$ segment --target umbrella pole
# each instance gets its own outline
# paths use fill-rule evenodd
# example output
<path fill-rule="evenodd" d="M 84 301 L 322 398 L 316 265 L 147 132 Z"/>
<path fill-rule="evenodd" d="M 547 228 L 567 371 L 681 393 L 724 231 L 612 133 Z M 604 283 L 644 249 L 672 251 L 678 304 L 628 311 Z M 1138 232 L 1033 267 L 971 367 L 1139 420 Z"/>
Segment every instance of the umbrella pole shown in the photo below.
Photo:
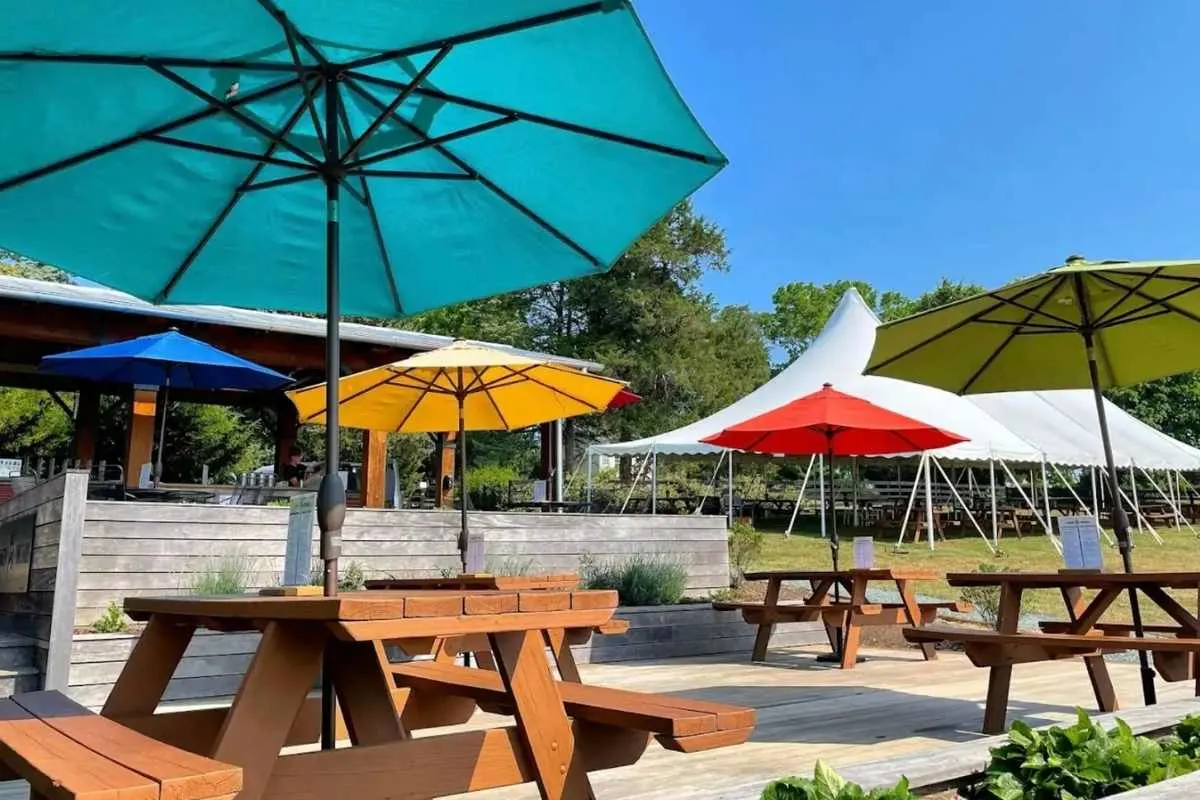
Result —
<path fill-rule="evenodd" d="M 170 376 L 169 369 L 164 382 L 163 390 L 162 405 L 162 418 L 159 431 L 159 435 L 158 450 L 156 456 L 154 485 L 157 489 L 161 485 L 163 470 L 163 452 L 165 444 L 165 433 L 167 425 L 167 414 L 169 402 Z"/>
<path fill-rule="evenodd" d="M 1089 371 L 1097 412 L 1102 443 L 1107 469 L 1107 477 L 1112 498 L 1112 522 L 1125 573 L 1133 573 L 1129 523 L 1120 495 L 1113 453 L 1099 377 L 1092 334 L 1086 330 L 1083 335 L 1087 354 Z M 1155 671 L 1150 667 L 1147 653 L 1144 649 L 1138 651 L 1144 700 L 1147 705 L 1156 704 Z M 1136 590 L 1130 587 L 1129 596 L 1134 633 L 1137 638 L 1144 638 L 1143 624 Z M 1083 315 L 1087 318 L 1086 308 Z"/>
<path fill-rule="evenodd" d="M 340 315 L 339 270 L 340 226 L 339 219 L 340 184 L 338 175 L 331 171 L 323 175 L 326 194 L 326 399 L 325 473 L 322 478 L 317 499 L 317 521 L 320 532 L 320 554 L 323 564 L 323 586 L 325 597 L 337 594 L 337 562 L 341 548 L 341 534 L 346 512 L 346 493 L 339 474 L 340 443 L 339 438 Z M 331 74 L 325 78 L 325 161 L 332 166 L 339 158 L 338 108 L 340 97 L 337 76 Z M 322 676 L 321 711 L 321 746 L 323 750 L 333 750 L 336 745 L 336 720 L 335 697 L 327 651 Z"/>
<path fill-rule="evenodd" d="M 464 574 L 467 570 L 467 556 L 469 529 L 468 524 L 467 499 L 467 472 L 465 426 L 465 397 L 460 395 L 458 399 L 459 418 L 458 423 L 458 438 L 456 444 L 456 448 L 459 460 L 460 502 L 461 522 L 459 540 L 460 557 Z M 459 368 L 459 383 L 462 387 L 462 370 Z"/>

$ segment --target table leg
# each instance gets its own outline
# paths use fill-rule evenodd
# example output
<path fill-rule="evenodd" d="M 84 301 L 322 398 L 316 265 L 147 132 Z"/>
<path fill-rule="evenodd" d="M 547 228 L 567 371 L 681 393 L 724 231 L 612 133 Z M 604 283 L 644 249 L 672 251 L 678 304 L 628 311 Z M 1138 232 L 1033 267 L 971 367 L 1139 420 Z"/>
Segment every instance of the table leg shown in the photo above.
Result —
<path fill-rule="evenodd" d="M 845 614 L 845 631 L 841 649 L 841 668 L 845 670 L 851 669 L 856 665 L 857 652 L 860 646 L 862 629 L 861 621 L 858 614 L 852 610 Z M 866 594 L 867 582 L 866 577 L 855 575 L 852 583 L 850 601 L 853 606 L 858 606 L 866 603 Z"/>
<path fill-rule="evenodd" d="M 1089 629 L 1120 593 L 1119 590 L 1103 590 L 1090 605 L 1084 599 L 1082 591 L 1077 587 L 1065 587 L 1060 590 L 1066 606 L 1069 619 L 1076 622 L 1080 621 L 1082 615 L 1086 615 Z M 1109 671 L 1102 655 L 1097 654 L 1082 657 L 1099 711 L 1108 712 L 1118 710 L 1119 705 Z"/>
<path fill-rule="evenodd" d="M 900 595 L 906 619 L 910 626 L 919 627 L 922 623 L 922 615 L 915 591 L 910 581 L 898 578 L 895 582 L 897 590 Z M 919 646 L 925 660 L 929 661 L 937 659 L 936 648 L 932 642 L 922 642 Z"/>
<path fill-rule="evenodd" d="M 546 659 L 542 634 L 537 631 L 490 634 L 497 666 L 512 704 L 516 721 L 542 800 L 595 800 L 582 760 L 575 752 L 574 735 Z"/>
<path fill-rule="evenodd" d="M 762 662 L 766 660 L 770 639 L 773 633 L 775 615 L 781 589 L 782 581 L 776 577 L 768 580 L 768 585 L 764 601 L 764 619 L 758 629 L 752 653 L 752 661 Z"/>
<path fill-rule="evenodd" d="M 331 676 L 350 740 L 355 745 L 379 744 L 408 738 L 401 721 L 393 699 L 394 683 L 387 670 L 387 657 L 381 642 L 354 642 L 332 641 L 329 645 L 329 656 L 327 660 L 331 668 Z"/>
<path fill-rule="evenodd" d="M 243 789 L 237 800 L 259 800 L 265 791 L 272 771 L 296 717 L 318 677 L 328 635 L 325 629 L 311 624 L 306 625 L 271 622 L 264 631 L 262 638 L 217 738 L 211 758 L 243 767 Z"/>
<path fill-rule="evenodd" d="M 554 655 L 555 660 L 561 680 L 576 683 L 583 683 L 564 629 L 552 629 L 544 631 L 545 640 Z"/>
<path fill-rule="evenodd" d="M 1002 733 L 1006 727 L 1007 707 L 1011 683 L 1012 665 L 990 666 L 988 688 L 983 725 L 983 732 L 989 734 Z M 1000 633 L 1015 633 L 1019 625 L 1022 590 L 1020 586 L 1006 583 L 1002 585 L 999 606 L 997 628 Z"/>
<path fill-rule="evenodd" d="M 137 716 L 148 716 L 154 713 L 165 692 L 168 684 L 192 639 L 195 630 L 193 626 L 175 624 L 160 616 L 153 616 L 140 636 L 127 662 L 108 697 L 101 713 L 104 717 L 115 718 Z"/>

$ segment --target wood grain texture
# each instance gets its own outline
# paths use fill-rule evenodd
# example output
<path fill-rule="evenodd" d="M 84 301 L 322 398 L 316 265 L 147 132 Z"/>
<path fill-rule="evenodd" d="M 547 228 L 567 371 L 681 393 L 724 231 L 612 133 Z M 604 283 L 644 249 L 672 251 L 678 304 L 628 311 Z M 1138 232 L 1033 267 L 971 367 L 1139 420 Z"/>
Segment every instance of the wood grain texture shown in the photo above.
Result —
<path fill-rule="evenodd" d="M 105 701 L 102 713 L 107 717 L 145 716 L 154 713 L 178 664 L 192 639 L 194 626 L 175 624 L 163 618 L 150 621 L 132 651 L 127 663 Z"/>

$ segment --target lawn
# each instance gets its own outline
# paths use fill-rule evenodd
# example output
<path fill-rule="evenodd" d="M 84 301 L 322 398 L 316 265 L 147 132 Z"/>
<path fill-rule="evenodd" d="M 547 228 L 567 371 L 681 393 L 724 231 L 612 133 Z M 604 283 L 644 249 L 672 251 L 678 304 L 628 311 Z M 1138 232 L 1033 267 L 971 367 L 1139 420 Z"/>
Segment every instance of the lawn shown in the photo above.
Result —
<path fill-rule="evenodd" d="M 852 557 L 851 538 L 867 535 L 875 537 L 875 563 L 879 566 L 904 566 L 935 569 L 941 572 L 978 571 L 980 563 L 989 562 L 1006 571 L 1053 571 L 1062 567 L 1061 558 L 1044 535 L 1026 534 L 1020 539 L 1010 535 L 1001 539 L 1001 554 L 993 556 L 976 532 L 969 536 L 956 531 L 930 551 L 926 541 L 914 544 L 910 540 L 899 550 L 895 549 L 896 530 L 841 530 L 843 565 L 850 565 Z M 1170 527 L 1158 530 L 1164 542 L 1159 544 L 1148 534 L 1134 534 L 1133 562 L 1137 571 L 1200 571 L 1200 539 L 1185 527 L 1178 531 Z M 828 565 L 830 558 L 828 543 L 813 530 L 797 531 L 787 538 L 781 532 L 766 530 L 764 550 L 754 566 L 758 569 L 784 569 Z M 1028 613 L 1057 617 L 1063 617 L 1062 599 L 1056 591 L 1025 592 L 1024 610 Z M 943 581 L 921 583 L 917 589 L 921 594 L 954 600 L 960 594 Z M 1115 547 L 1105 546 L 1106 569 L 1121 570 L 1120 557 Z M 1146 621 L 1168 621 L 1156 608 L 1146 608 Z M 1186 607 L 1195 608 L 1197 598 L 1176 594 Z M 1117 620 L 1117 613 L 1128 615 L 1126 600 L 1109 619 Z"/>

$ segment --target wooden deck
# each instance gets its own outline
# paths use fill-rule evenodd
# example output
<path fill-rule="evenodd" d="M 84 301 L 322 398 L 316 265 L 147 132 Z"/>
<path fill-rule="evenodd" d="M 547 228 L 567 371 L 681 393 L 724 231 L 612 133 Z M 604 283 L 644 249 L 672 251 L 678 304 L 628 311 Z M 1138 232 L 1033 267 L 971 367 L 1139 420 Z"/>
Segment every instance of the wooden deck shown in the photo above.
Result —
<path fill-rule="evenodd" d="M 680 797 L 716 797 L 722 790 L 787 775 L 808 773 L 818 758 L 838 768 L 977 738 L 982 718 L 988 671 L 973 667 L 960 654 L 942 653 L 937 661 L 925 663 L 917 651 L 866 650 L 868 661 L 849 672 L 814 663 L 816 649 L 772 650 L 768 665 L 721 657 L 580 666 L 584 682 L 649 691 L 674 692 L 758 708 L 758 725 L 749 744 L 690 755 L 662 751 L 656 744 L 637 765 L 592 775 L 598 797 L 627 800 L 675 800 Z M 1010 716 L 1038 725 L 1071 719 L 1075 705 L 1095 709 L 1082 661 L 1020 665 L 1014 670 Z M 1110 667 L 1119 698 L 1128 706 L 1140 705 L 1136 663 L 1114 663 Z M 461 796 L 477 800 L 535 800 L 537 791 L 532 785 Z M 1191 683 L 1160 684 L 1161 702 L 1192 697 Z M 0 783 L 0 800 L 26 800 L 24 783 Z M 468 727 L 488 727 L 502 718 L 479 714 Z"/>

